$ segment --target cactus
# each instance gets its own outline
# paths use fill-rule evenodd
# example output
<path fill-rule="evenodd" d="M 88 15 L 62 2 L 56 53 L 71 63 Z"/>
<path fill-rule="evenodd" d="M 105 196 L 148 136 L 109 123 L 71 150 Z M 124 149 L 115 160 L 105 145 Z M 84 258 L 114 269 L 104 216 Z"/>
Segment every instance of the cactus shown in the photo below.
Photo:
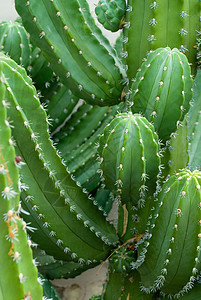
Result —
<path fill-rule="evenodd" d="M 85 203 L 87 196 L 72 179 L 65 166 L 58 155 L 49 138 L 45 111 L 41 107 L 34 88 L 31 84 L 30 80 L 23 71 L 13 62 L 3 56 L 2 55 L 1 60 L 4 67 L 4 72 L 6 79 L 7 92 L 6 96 L 12 108 L 10 111 L 9 117 L 13 120 L 13 134 L 16 140 L 18 140 L 17 153 L 27 163 L 21 170 L 21 175 L 27 186 L 23 190 L 23 183 L 21 197 L 26 210 L 30 211 L 29 221 L 33 218 L 32 223 L 35 227 L 41 227 L 44 229 L 40 233 L 33 231 L 30 234 L 39 245 L 43 245 L 49 254 L 53 253 L 57 258 L 69 259 L 67 257 L 85 260 L 87 256 L 80 257 L 73 249 L 76 243 L 83 246 L 81 241 L 85 231 L 87 236 L 86 249 L 86 253 L 92 250 L 95 256 L 91 253 L 94 261 L 99 257 L 104 257 L 108 250 L 107 244 L 114 243 L 116 239 L 113 228 L 109 228 L 106 224 L 102 214 L 91 202 Z M 92 241 L 92 235 L 97 241 L 97 249 L 89 248 Z M 22 88 L 26 97 L 29 101 L 27 106 L 22 97 L 20 97 Z M 73 230 L 73 224 L 76 220 L 82 227 Z M 72 248 L 70 240 L 70 232 L 73 234 L 72 239 Z M 106 231 L 102 231 L 103 227 L 100 225 L 102 221 Z M 44 158 L 44 153 L 48 150 L 48 154 Z M 35 122 L 39 117 L 40 123 Z M 26 141 L 27 147 L 22 146 Z M 18 82 L 18 89 L 14 88 Z M 43 205 L 47 200 L 47 206 Z M 91 221 L 88 220 L 91 213 Z M 23 114 L 20 108 L 23 107 Z M 40 219 L 36 223 L 36 218 Z M 97 237 L 98 236 L 102 237 L 102 240 Z M 36 168 L 32 169 L 34 164 Z M 82 199 L 79 204 L 79 198 Z M 93 217 L 96 215 L 96 221 Z M 17 70 L 12 73 L 13 69 Z M 29 159 L 31 153 L 31 161 Z M 43 203 L 40 202 L 43 198 Z M 49 245 L 52 245 L 50 250 Z"/>
<path fill-rule="evenodd" d="M 193 83 L 191 76 L 191 72 L 186 57 L 176 49 L 171 49 L 167 47 L 158 49 L 149 55 L 146 60 L 142 65 L 141 69 L 137 74 L 132 86 L 132 90 L 130 98 L 133 112 L 142 112 L 149 121 L 154 123 L 155 128 L 158 133 L 160 138 L 164 141 L 168 140 L 170 138 L 170 134 L 175 131 L 179 121 L 183 119 L 184 115 L 189 109 L 190 105 L 189 103 L 192 97 L 192 93 L 191 90 Z M 175 79 L 180 77 L 180 80 Z"/>
<path fill-rule="evenodd" d="M 104 183 L 107 189 L 115 190 L 121 201 L 122 205 L 126 204 L 130 202 L 135 206 L 142 206 L 144 203 L 144 199 L 145 195 L 149 195 L 154 193 L 156 189 L 156 183 L 160 165 L 160 150 L 158 144 L 158 138 L 154 131 L 154 127 L 147 121 L 147 119 L 139 115 L 134 115 L 131 113 L 123 113 L 116 116 L 116 117 L 106 128 L 100 139 L 100 145 L 98 150 L 100 155 L 101 167 L 103 174 Z"/>
<path fill-rule="evenodd" d="M 16 8 L 22 18 L 26 28 L 31 33 L 33 41 L 41 48 L 44 55 L 64 83 L 68 84 L 74 94 L 79 96 L 92 104 L 107 105 L 118 104 L 121 94 L 121 82 L 122 76 L 118 66 L 122 67 L 115 52 L 96 25 L 90 14 L 88 4 L 85 0 L 79 1 L 71 1 L 64 4 L 63 1 L 46 1 L 44 4 L 42 0 L 35 5 L 33 1 L 16 1 Z M 59 27 L 59 33 L 57 30 Z"/>
<path fill-rule="evenodd" d="M 24 27 L 17 21 L 15 22 L 9 21 L 5 21 L 0 23 L 0 38 L 1 36 L 0 44 L 0 48 L 14 60 L 19 64 L 24 66 L 25 68 L 29 67 L 31 59 L 31 45 L 29 35 L 26 31 Z"/>
<path fill-rule="evenodd" d="M 168 1 L 160 0 L 155 1 L 149 0 L 144 3 L 143 1 L 137 1 L 127 0 L 127 13 L 125 19 L 124 33 L 125 37 L 124 57 L 126 57 L 126 64 L 128 68 L 127 75 L 129 79 L 133 79 L 135 76 L 138 69 L 149 51 L 162 47 L 178 48 L 181 52 L 185 53 L 189 61 L 192 65 L 192 72 L 196 74 L 196 52 L 197 34 L 200 30 L 200 14 L 201 8 L 199 0 L 195 1 L 188 0 L 176 2 L 173 0 Z M 135 53 L 133 56 L 133 49 L 135 48 Z"/>
<path fill-rule="evenodd" d="M 15 0 L 15 6 L 22 19 L 18 24 L 29 40 L 15 40 L 11 47 L 0 54 L 0 203 L 0 234 L 1 252 L 0 299 L 22 300 L 30 298 L 40 300 L 58 296 L 45 293 L 45 286 L 50 283 L 45 279 L 42 294 L 43 275 L 48 279 L 61 278 L 72 278 L 97 265 L 109 261 L 107 280 L 99 299 L 196 299 L 200 297 L 200 188 L 201 184 L 200 135 L 200 70 L 196 70 L 200 54 L 200 1 L 149 0 L 145 1 L 101 0 L 96 8 L 100 21 L 107 16 L 107 28 L 111 30 L 122 28 L 120 36 L 114 48 L 104 36 L 92 17 L 86 0 Z M 31 44 L 30 62 L 23 63 L 11 54 L 17 49 L 30 49 Z M 1 33 L 2 43 L 9 39 Z M 116 215 L 110 224 L 111 216 L 116 208 Z"/>
<path fill-rule="evenodd" d="M 201 173 L 195 169 L 192 173 L 188 170 L 184 170 L 168 178 L 157 198 L 158 205 L 152 213 L 152 217 L 147 228 L 147 238 L 139 247 L 139 257 L 137 262 L 133 264 L 140 272 L 143 289 L 146 292 L 155 291 L 159 289 L 164 293 L 169 295 L 178 297 L 184 294 L 192 288 L 197 275 L 200 271 L 200 223 L 200 183 Z"/>
<path fill-rule="evenodd" d="M 0 122 L 0 198 L 1 202 L 0 211 L 0 227 L 1 237 L 0 242 L 1 254 L 0 258 L 1 270 L 0 280 L 1 292 L 1 299 L 26 299 L 27 294 L 35 300 L 42 297 L 42 288 L 37 279 L 37 269 L 32 262 L 33 258 L 31 248 L 31 241 L 27 239 L 26 230 L 27 225 L 25 222 L 20 216 L 21 205 L 20 200 L 19 177 L 19 172 L 16 154 L 11 137 L 11 131 L 10 124 L 8 120 L 6 97 L 6 88 L 4 84 L 5 77 L 2 64 L 0 67 L 1 80 L 0 93 L 1 97 L 0 106 L 0 113 L 1 117 Z"/>
<path fill-rule="evenodd" d="M 116 1 L 104 0 L 100 0 L 98 4 L 95 9 L 95 12 L 98 18 L 98 20 L 104 27 L 104 28 L 109 30 L 113 32 L 115 32 L 122 28 L 124 15 L 125 14 L 126 6 L 126 1 L 124 0 Z"/>

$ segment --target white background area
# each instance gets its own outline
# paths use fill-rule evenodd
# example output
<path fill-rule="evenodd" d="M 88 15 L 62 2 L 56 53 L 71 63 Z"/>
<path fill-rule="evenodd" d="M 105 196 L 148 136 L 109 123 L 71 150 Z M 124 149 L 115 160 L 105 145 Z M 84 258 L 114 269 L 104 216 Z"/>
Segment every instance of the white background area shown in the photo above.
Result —
<path fill-rule="evenodd" d="M 96 294 L 100 294 L 102 290 L 102 286 L 105 280 L 106 280 L 107 264 L 103 264 L 105 265 L 99 271 L 99 267 L 89 270 L 85 272 L 79 276 L 74 279 L 70 279 L 66 280 L 62 279 L 53 281 L 54 283 L 59 289 L 63 294 L 62 300 L 88 300 L 92 295 Z M 15 10 L 14 0 L 0 0 L 0 22 L 3 21 L 10 20 L 14 21 L 18 16 L 17 12 Z M 108 37 L 113 45 L 116 39 L 119 34 L 117 33 L 112 33 L 106 30 L 101 27 L 105 35 Z M 98 2 L 98 0 L 88 0 L 92 14 L 96 19 L 94 11 L 95 6 Z M 70 1 L 72 0 L 65 0 Z"/>

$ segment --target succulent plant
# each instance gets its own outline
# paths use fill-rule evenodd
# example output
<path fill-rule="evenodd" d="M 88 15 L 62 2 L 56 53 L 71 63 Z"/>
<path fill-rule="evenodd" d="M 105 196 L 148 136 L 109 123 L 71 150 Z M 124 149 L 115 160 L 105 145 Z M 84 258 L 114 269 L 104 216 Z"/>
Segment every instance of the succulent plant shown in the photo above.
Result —
<path fill-rule="evenodd" d="M 104 27 L 104 28 L 109 30 L 113 32 L 115 32 L 122 28 L 123 24 L 123 19 L 125 14 L 126 8 L 126 1 L 124 0 L 113 1 L 109 0 L 100 0 L 98 3 L 97 7 L 95 8 L 95 12 L 98 18 L 98 20 Z"/>
<path fill-rule="evenodd" d="M 200 1 L 149 0 L 145 1 L 101 0 L 96 8 L 98 18 L 106 28 L 112 31 L 122 28 L 117 44 L 113 47 L 95 23 L 86 0 L 15 0 L 15 7 L 22 19 L 13 24 L 4 22 L 0 28 L 2 51 L 0 55 L 0 227 L 0 259 L 1 263 L 0 278 L 0 299 L 18 300 L 27 299 L 40 300 L 58 296 L 47 280 L 57 278 L 72 278 L 97 265 L 109 261 L 107 279 L 101 295 L 91 298 L 110 300 L 175 299 L 199 299 L 201 287 L 200 280 L 200 228 L 201 154 L 200 117 L 201 73 L 199 69 L 200 47 Z M 6 30 L 11 27 L 20 28 L 27 39 L 20 39 Z M 115 220 L 111 222 L 110 211 L 113 205 L 118 207 Z M 13 41 L 6 49 L 8 40 Z M 16 49 L 18 56 L 12 55 Z M 23 55 L 28 57 L 22 62 Z M 28 51 L 22 53 L 19 49 Z"/>

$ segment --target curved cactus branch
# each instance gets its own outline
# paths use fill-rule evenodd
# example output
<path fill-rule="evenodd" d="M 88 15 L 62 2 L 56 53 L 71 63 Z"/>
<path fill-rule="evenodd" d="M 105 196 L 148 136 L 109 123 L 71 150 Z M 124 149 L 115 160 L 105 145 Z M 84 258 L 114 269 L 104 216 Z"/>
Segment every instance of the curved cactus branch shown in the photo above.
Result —
<path fill-rule="evenodd" d="M 15 0 L 17 12 L 21 15 L 25 27 L 32 36 L 33 41 L 41 48 L 44 55 L 50 63 L 52 68 L 62 80 L 64 84 L 68 85 L 75 95 L 86 100 L 93 104 L 106 105 L 111 105 L 119 103 L 122 87 L 122 77 L 120 69 L 121 65 L 114 51 L 95 24 L 89 12 L 89 7 L 86 0 L 75 0 L 66 2 L 62 0 L 55 1 L 42 0 L 38 1 Z"/>
<path fill-rule="evenodd" d="M 27 237 L 26 231 L 27 225 L 19 215 L 21 210 L 19 182 L 19 170 L 17 166 L 18 164 L 11 135 L 11 128 L 12 126 L 7 115 L 8 105 L 6 97 L 5 76 L 2 64 L 0 66 L 0 76 L 1 80 L 0 89 L 0 116 L 1 114 L 0 123 L 0 198 L 1 202 L 0 209 L 0 247 L 1 251 L 0 260 L 1 267 L 0 272 L 0 282 L 1 290 L 0 294 L 2 299 L 25 299 L 26 294 L 31 296 L 33 300 L 42 299 L 42 286 L 38 283 L 37 269 L 33 263 L 33 257 L 31 249 L 31 242 Z"/>
<path fill-rule="evenodd" d="M 40 230 L 31 232 L 32 238 L 46 249 L 48 253 L 52 253 L 56 257 L 60 259 L 69 259 L 98 260 L 106 256 L 111 245 L 117 241 L 114 229 L 105 219 L 103 215 L 82 190 L 72 179 L 60 157 L 57 155 L 56 150 L 52 145 L 48 132 L 48 126 L 46 120 L 47 116 L 38 99 L 34 88 L 31 81 L 27 76 L 25 71 L 5 56 L 1 55 L 1 64 L 5 78 L 6 98 L 10 106 L 9 113 L 9 117 L 13 122 L 12 132 L 17 144 L 17 153 L 26 164 L 21 169 L 21 175 L 26 185 L 21 184 L 22 194 L 22 198 L 26 207 L 30 211 L 30 215 L 28 219 L 32 222 L 32 226 L 40 227 Z"/>

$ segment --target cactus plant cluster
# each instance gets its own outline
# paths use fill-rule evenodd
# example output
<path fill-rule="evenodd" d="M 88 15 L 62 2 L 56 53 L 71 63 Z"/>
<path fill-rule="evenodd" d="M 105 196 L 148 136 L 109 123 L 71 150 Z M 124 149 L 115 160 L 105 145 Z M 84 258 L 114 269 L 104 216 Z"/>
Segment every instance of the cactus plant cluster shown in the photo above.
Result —
<path fill-rule="evenodd" d="M 21 18 L 13 22 L 1 22 L 0 27 L 0 165 L 0 300 L 35 300 L 60 299 L 49 280 L 56 278 L 72 278 L 97 265 L 109 261 L 107 278 L 101 295 L 94 295 L 91 299 L 117 300 L 168 299 L 200 299 L 201 283 L 201 118 L 200 23 L 201 5 L 199 0 L 176 1 L 172 0 L 143 1 L 121 0 L 100 0 L 95 9 L 98 21 L 110 32 L 120 31 L 120 37 L 113 47 L 92 18 L 87 0 L 15 0 L 15 7 Z M 118 206 L 115 222 L 110 221 L 109 213 L 114 205 Z"/>

